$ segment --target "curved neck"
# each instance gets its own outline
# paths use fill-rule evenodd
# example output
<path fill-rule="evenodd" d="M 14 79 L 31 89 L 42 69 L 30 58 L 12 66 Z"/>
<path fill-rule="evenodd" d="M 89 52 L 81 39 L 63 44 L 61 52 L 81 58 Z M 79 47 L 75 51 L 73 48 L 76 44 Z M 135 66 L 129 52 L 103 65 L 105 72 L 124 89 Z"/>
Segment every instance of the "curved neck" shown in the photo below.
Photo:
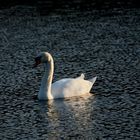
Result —
<path fill-rule="evenodd" d="M 53 98 L 51 92 L 52 78 L 53 80 L 54 67 L 53 58 L 51 58 L 50 61 L 46 62 L 45 65 L 45 71 L 44 75 L 42 79 L 41 85 L 38 97 L 41 101 L 42 98 L 42 100 L 47 99 L 52 99 Z"/>

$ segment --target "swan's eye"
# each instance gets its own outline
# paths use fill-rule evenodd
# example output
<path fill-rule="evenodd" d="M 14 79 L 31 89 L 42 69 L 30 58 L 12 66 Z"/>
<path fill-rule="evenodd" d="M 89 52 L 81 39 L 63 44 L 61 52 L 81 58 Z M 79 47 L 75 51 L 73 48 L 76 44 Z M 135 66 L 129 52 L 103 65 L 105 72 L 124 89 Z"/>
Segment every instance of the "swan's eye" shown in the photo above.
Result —
<path fill-rule="evenodd" d="M 33 67 L 37 67 L 41 62 L 41 56 L 39 56 L 35 58 L 35 63 Z"/>
<path fill-rule="evenodd" d="M 41 56 L 39 56 L 35 58 L 35 62 L 41 61 Z"/>

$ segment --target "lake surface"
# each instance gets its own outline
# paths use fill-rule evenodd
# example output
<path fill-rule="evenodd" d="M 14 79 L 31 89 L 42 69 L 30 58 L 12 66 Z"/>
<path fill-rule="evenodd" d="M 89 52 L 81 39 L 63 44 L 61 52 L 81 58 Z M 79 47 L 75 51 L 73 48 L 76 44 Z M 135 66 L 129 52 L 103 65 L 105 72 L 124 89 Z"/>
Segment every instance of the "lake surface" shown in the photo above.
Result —
<path fill-rule="evenodd" d="M 72 12 L 66 15 L 58 15 L 54 13 L 47 16 L 40 16 L 34 7 L 19 7 L 17 6 L 10 9 L 2 10 L 0 12 L 0 87 L 0 139 L 47 139 L 51 140 L 68 139 L 82 139 L 105 140 L 139 140 L 140 138 L 140 90 L 140 33 L 140 9 L 115 9 L 107 11 L 102 10 L 98 11 L 95 10 L 82 13 L 80 12 Z M 97 76 L 98 78 L 91 91 L 91 97 L 80 97 L 62 100 L 40 102 L 35 98 L 39 89 L 40 83 L 44 69 L 42 65 L 32 70 L 35 56 L 42 51 L 48 51 L 53 55 L 55 62 L 55 68 L 54 81 L 58 80 L 65 77 L 77 77 L 82 73 L 86 73 L 86 79 Z"/>

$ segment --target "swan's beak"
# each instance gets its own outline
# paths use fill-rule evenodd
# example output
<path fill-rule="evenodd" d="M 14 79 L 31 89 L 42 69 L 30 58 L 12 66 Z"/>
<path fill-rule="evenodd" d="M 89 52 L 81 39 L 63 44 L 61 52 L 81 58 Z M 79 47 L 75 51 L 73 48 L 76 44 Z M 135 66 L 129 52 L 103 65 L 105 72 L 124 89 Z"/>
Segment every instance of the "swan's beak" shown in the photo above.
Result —
<path fill-rule="evenodd" d="M 34 63 L 33 68 L 37 67 L 41 62 L 41 57 L 36 57 L 35 60 L 35 65 Z"/>

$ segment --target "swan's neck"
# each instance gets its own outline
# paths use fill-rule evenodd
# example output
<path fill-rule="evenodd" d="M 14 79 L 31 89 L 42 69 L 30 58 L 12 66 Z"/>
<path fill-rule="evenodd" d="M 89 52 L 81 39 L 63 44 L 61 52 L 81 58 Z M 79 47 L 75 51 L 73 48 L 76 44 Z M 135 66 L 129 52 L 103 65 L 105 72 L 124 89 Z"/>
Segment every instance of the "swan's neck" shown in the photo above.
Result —
<path fill-rule="evenodd" d="M 51 60 L 46 63 L 45 64 L 45 71 L 44 75 L 42 79 L 41 85 L 38 98 L 41 100 L 50 99 L 54 98 L 53 97 L 51 93 L 51 88 L 53 76 L 54 68 L 53 58 L 51 58 Z"/>

